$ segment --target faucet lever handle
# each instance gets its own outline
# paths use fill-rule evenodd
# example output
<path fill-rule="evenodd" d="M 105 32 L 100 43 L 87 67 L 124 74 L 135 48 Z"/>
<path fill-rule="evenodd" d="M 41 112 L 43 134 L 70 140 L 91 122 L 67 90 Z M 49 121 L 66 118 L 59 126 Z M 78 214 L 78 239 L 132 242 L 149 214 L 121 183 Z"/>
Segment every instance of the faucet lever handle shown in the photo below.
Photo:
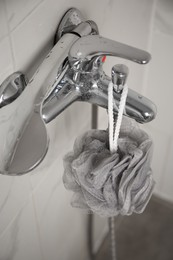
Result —
<path fill-rule="evenodd" d="M 151 55 L 147 52 L 128 45 L 105 38 L 104 38 L 99 35 L 87 35 L 89 36 L 84 36 L 79 39 L 75 42 L 73 44 L 69 52 L 69 61 L 72 66 L 75 64 L 83 63 L 84 64 L 91 60 L 92 58 L 100 56 L 113 56 L 123 58 L 129 60 L 130 60 L 139 64 L 145 64 L 149 62 L 151 58 Z"/>
<path fill-rule="evenodd" d="M 118 93 L 120 93 L 122 91 L 123 87 L 125 84 L 128 76 L 129 70 L 127 66 L 123 64 L 117 64 L 112 67 L 111 74 L 112 82 L 114 86 L 114 90 Z"/>

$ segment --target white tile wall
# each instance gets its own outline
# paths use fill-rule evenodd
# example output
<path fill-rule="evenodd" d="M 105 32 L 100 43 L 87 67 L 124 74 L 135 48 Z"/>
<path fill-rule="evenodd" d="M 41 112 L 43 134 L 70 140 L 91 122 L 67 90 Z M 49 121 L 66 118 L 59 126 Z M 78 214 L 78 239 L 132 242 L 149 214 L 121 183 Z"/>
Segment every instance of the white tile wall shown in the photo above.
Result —
<path fill-rule="evenodd" d="M 0 82 L 4 82 L 3 81 L 7 76 L 13 72 L 13 65 L 12 61 L 11 50 L 9 41 L 9 37 L 7 36 L 0 40 L 0 55 L 1 59 L 0 66 Z"/>
<path fill-rule="evenodd" d="M 149 126 L 151 135 L 155 142 L 155 151 L 153 161 L 153 165 L 154 173 L 156 177 L 157 181 L 157 185 L 156 189 L 158 194 L 167 199 L 173 201 L 173 194 L 172 153 L 172 145 L 173 131 L 172 108 L 172 96 L 173 92 L 172 85 L 173 79 L 172 81 L 173 55 L 172 49 L 173 43 L 173 2 L 169 0 L 163 1 L 164 0 L 159 0 L 156 7 L 156 11 L 153 29 L 151 49 L 152 55 L 152 61 L 150 65 L 148 70 L 147 85 L 146 89 L 145 94 L 150 98 L 157 104 L 157 108 L 158 112 L 157 117 Z"/>
<path fill-rule="evenodd" d="M 171 135 L 173 130 L 173 120 L 170 120 L 170 116 L 166 116 L 166 110 L 171 112 L 172 108 L 172 84 L 170 75 L 172 74 L 173 62 L 173 54 L 172 50 L 173 42 L 173 36 L 163 34 L 155 32 L 153 38 L 152 57 L 152 61 L 150 65 L 149 65 L 148 86 L 146 91 L 146 95 L 154 101 L 157 105 L 158 114 L 156 119 L 151 123 L 156 127 L 158 131 L 161 131 Z M 160 77 L 158 76 L 164 74 Z"/>
<path fill-rule="evenodd" d="M 172 64 L 170 51 L 172 44 L 172 25 L 167 29 L 168 20 L 171 20 L 171 1 L 166 1 L 166 8 L 163 1 L 159 1 L 155 20 L 155 0 L 133 0 L 129 1 L 123 0 L 87 0 L 35 0 L 28 1 L 18 0 L 13 1 L 5 0 L 0 2 L 0 84 L 12 71 L 22 70 L 30 77 L 47 52 L 51 48 L 57 25 L 65 11 L 73 6 L 79 8 L 88 19 L 92 19 L 97 22 L 101 35 L 144 49 L 149 49 L 151 42 L 151 27 L 153 20 L 155 30 L 153 34 L 152 48 L 153 62 L 147 74 L 143 66 L 126 62 L 130 69 L 130 73 L 128 81 L 130 86 L 140 92 L 145 91 L 146 95 L 158 104 L 158 117 L 154 122 L 146 127 L 148 132 L 152 135 L 155 142 L 155 151 L 153 161 L 154 174 L 157 181 L 156 191 L 168 198 L 173 200 L 172 185 L 173 180 L 172 169 L 172 123 L 170 115 L 165 117 L 165 110 L 171 111 L 171 95 L 172 91 L 170 81 Z M 73 259 L 86 259 L 85 216 L 70 207 L 70 200 L 71 194 L 64 189 L 61 181 L 63 170 L 62 159 L 64 154 L 71 149 L 76 136 L 90 128 L 91 108 L 89 104 L 76 103 L 69 108 L 55 120 L 48 125 L 48 131 L 51 137 L 49 150 L 45 159 L 39 167 L 29 174 L 21 177 L 11 177 L 0 175 L 0 259 L 18 260 L 29 259 L 37 260 L 58 259 L 64 260 Z M 99 109 L 99 128 L 107 128 L 107 116 L 105 110 Z M 112 65 L 123 60 L 110 58 L 105 65 L 105 70 L 109 74 Z M 9 119 L 4 111 L 3 119 L 0 113 L 0 136 L 5 133 L 2 129 L 4 120 Z M 167 76 L 162 79 L 163 67 Z M 167 19 L 166 12 L 169 8 L 169 19 Z M 106 222 L 102 220 L 98 229 Z M 9 121 L 13 117 L 12 112 Z M 11 137 L 6 141 L 10 142 Z"/>
<path fill-rule="evenodd" d="M 22 176 L 21 178 L 10 178 L 4 175 L 0 177 L 0 188 L 1 192 L 0 201 L 0 234 L 4 233 L 4 232 L 11 221 L 13 221 L 20 210 L 25 204 L 28 199 L 30 192 L 31 189 L 30 184 L 30 180 L 29 175 Z"/>
<path fill-rule="evenodd" d="M 71 193 L 67 192 L 62 184 L 59 180 L 59 175 L 61 175 L 62 169 L 62 165 L 56 172 L 56 174 L 49 176 L 44 181 L 42 185 L 37 192 L 37 194 L 35 197 L 35 205 L 39 223 L 41 244 L 43 245 L 43 252 L 45 259 L 50 259 L 54 260 L 59 259 L 85 259 L 86 251 L 86 241 L 85 234 L 83 229 L 85 225 L 85 215 L 82 215 L 80 211 L 72 208 L 70 205 L 70 201 Z M 61 162 L 61 158 L 58 159 L 59 163 Z M 78 239 L 74 238 L 80 238 L 80 245 Z"/>
<path fill-rule="evenodd" d="M 29 0 L 31 1 L 23 0 L 12 1 L 10 0 L 6 0 L 6 1 L 7 19 L 10 30 L 11 31 L 15 29 L 21 23 L 37 8 L 42 1 L 43 0 Z"/>
<path fill-rule="evenodd" d="M 0 40 L 4 38 L 4 37 L 8 35 L 8 29 L 6 17 L 5 6 L 4 2 L 1 3 L 0 14 L 0 26 L 1 24 L 0 29 Z"/>
<path fill-rule="evenodd" d="M 164 33 L 164 34 L 173 35 L 173 17 L 172 19 L 173 5 L 172 0 L 159 0 L 157 6 L 156 16 L 155 23 L 155 30 Z"/>
<path fill-rule="evenodd" d="M 32 197 L 28 200 L 28 201 L 24 207 L 22 207 L 14 219 L 12 213 L 11 216 L 11 220 L 6 230 L 6 232 L 0 235 L 0 259 L 12 259 L 16 260 L 23 259 L 28 260 L 32 259 L 43 260 L 42 255 L 40 247 L 40 243 L 39 239 L 37 223 L 36 223 Z"/>

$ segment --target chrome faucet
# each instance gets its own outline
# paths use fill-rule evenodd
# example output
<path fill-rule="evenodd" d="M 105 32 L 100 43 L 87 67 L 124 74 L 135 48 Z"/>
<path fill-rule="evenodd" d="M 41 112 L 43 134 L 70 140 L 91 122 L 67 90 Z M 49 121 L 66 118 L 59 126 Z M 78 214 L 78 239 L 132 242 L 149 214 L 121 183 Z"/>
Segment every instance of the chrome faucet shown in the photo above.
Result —
<path fill-rule="evenodd" d="M 108 85 L 111 79 L 103 72 L 103 57 L 110 56 L 120 57 L 141 64 L 145 64 L 149 62 L 151 58 L 150 54 L 145 51 L 111 40 L 102 37 L 98 35 L 89 35 L 82 37 L 76 41 L 73 44 L 69 51 L 68 58 L 68 70 L 62 80 L 49 98 L 44 103 L 42 113 L 44 120 L 47 123 L 53 119 L 68 105 L 77 100 L 80 101 L 85 101 L 106 108 L 108 104 L 108 98 L 107 93 Z M 144 123 L 148 122 L 154 119 L 156 112 L 155 105 L 145 97 L 143 97 L 134 91 L 130 89 L 129 90 L 126 107 L 126 115 L 136 120 L 137 122 Z M 120 96 L 120 92 L 114 90 L 115 105 L 114 109 L 116 114 Z M 57 103 L 57 97 L 59 101 Z"/>
<path fill-rule="evenodd" d="M 11 143 L 11 153 L 5 152 L 5 159 L 2 167 L 0 164 L 0 173 L 10 175 L 19 175 L 30 171 L 36 167 L 43 159 L 48 149 L 49 139 L 47 134 L 46 125 L 63 111 L 67 107 L 75 101 L 85 101 L 102 107 L 107 108 L 108 98 L 107 92 L 110 79 L 115 84 L 114 93 L 115 104 L 113 112 L 117 113 L 117 106 L 120 100 L 121 88 L 126 77 L 127 71 L 124 71 L 125 66 L 117 66 L 112 68 L 112 78 L 108 77 L 104 72 L 103 67 L 105 56 L 111 56 L 120 57 L 141 64 L 145 64 L 149 62 L 151 57 L 149 53 L 139 49 L 111 40 L 99 36 L 97 25 L 92 21 L 86 21 L 82 16 L 78 9 L 72 8 L 65 14 L 60 23 L 56 35 L 56 43 L 28 84 L 21 87 L 22 80 L 17 85 L 12 74 L 13 80 L 4 82 L 0 88 L 0 105 L 3 115 L 3 110 L 22 93 L 15 88 L 24 90 L 20 98 L 21 101 L 19 105 L 25 105 L 25 109 L 20 111 L 21 122 L 14 127 L 14 139 Z M 154 119 L 156 115 L 156 107 L 151 101 L 130 89 L 129 91 L 126 104 L 125 115 L 130 117 L 141 123 L 145 123 Z M 17 112 L 19 109 L 16 99 L 15 103 Z M 4 103 L 4 97 L 6 98 Z"/>

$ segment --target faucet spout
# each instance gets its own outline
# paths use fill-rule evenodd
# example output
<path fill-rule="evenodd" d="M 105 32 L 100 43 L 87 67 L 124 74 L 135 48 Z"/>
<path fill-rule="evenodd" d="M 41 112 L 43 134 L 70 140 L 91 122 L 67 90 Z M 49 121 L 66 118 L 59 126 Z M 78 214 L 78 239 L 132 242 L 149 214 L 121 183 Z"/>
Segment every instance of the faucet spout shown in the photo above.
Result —
<path fill-rule="evenodd" d="M 141 95 L 129 88 L 126 102 L 126 106 L 123 114 L 128 117 L 132 118 L 133 119 L 137 122 L 142 124 L 147 123 L 151 121 L 156 117 L 157 109 L 155 105 L 152 101 Z M 95 105 L 108 109 L 108 86 L 111 79 L 107 76 L 105 78 L 98 83 L 99 87 L 93 87 L 90 92 L 90 99 L 88 99 L 88 102 Z M 114 90 L 113 93 L 114 98 L 113 107 L 114 113 L 117 114 L 121 95 L 120 93 Z"/>
<path fill-rule="evenodd" d="M 82 62 L 86 62 L 90 60 L 94 57 L 107 55 L 108 56 L 114 56 L 126 59 L 141 64 L 145 64 L 149 62 L 151 58 L 151 55 L 147 52 L 137 48 L 132 47 L 128 45 L 102 37 L 98 35 L 89 35 L 81 38 L 76 41 L 72 46 L 69 52 L 69 60 L 71 64 L 72 65 L 73 65 L 78 61 Z"/>

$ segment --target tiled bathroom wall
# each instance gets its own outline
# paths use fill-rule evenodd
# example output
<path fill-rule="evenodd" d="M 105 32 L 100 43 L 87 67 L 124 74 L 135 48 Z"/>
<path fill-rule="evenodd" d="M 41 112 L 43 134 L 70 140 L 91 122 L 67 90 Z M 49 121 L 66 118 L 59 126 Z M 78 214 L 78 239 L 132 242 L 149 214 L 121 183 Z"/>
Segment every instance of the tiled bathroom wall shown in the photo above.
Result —
<path fill-rule="evenodd" d="M 156 193 L 173 200 L 172 185 L 171 180 L 173 180 L 171 173 L 172 163 L 172 124 L 170 112 L 171 108 L 171 96 L 172 90 L 168 78 L 171 74 L 172 58 L 167 65 L 167 60 L 172 54 L 168 51 L 171 47 L 173 34 L 172 23 L 168 26 L 166 13 L 172 9 L 171 1 L 166 0 L 168 6 L 163 5 L 164 1 L 146 0 L 94 0 L 29 0 L 5 0 L 0 2 L 0 85 L 10 73 L 19 70 L 25 72 L 29 79 L 52 46 L 55 32 L 62 15 L 71 7 L 78 7 L 87 19 L 92 19 L 97 23 L 101 35 L 152 52 L 153 62 L 149 68 L 125 61 L 130 70 L 128 81 L 130 87 L 152 99 L 158 105 L 158 117 L 154 122 L 145 127 L 152 136 L 155 142 L 155 149 L 153 161 L 154 176 L 157 182 Z M 45 260 L 49 259 L 53 260 L 86 259 L 87 255 L 86 244 L 86 216 L 76 209 L 71 208 L 70 203 L 71 193 L 65 190 L 62 183 L 63 165 L 62 159 L 65 154 L 72 149 L 73 143 L 76 137 L 91 127 L 91 105 L 82 103 L 75 103 L 48 125 L 48 129 L 50 136 L 50 145 L 48 153 L 41 165 L 30 173 L 19 177 L 11 177 L 0 174 L 0 260 Z M 99 128 L 107 128 L 107 115 L 105 110 L 99 109 Z M 102 227 L 106 221 L 98 217 L 97 221 L 96 240 L 100 239 L 104 231 Z M 105 66 L 106 73 L 110 74 L 111 66 L 119 62 L 119 59 L 109 58 Z M 2 132 L 2 127 L 3 118 L 0 118 L 0 135 Z M 161 77 L 164 66 L 167 76 Z M 166 111 L 170 113 L 165 115 Z M 163 44 L 165 47 L 163 52 Z"/>
<path fill-rule="evenodd" d="M 155 191 L 161 196 L 169 200 L 173 201 L 173 133 L 172 106 L 172 97 L 173 91 L 172 87 L 173 81 L 172 77 L 173 59 L 173 1 L 169 0 L 158 0 L 156 6 L 155 15 L 150 46 L 150 50 L 152 54 L 152 61 L 147 68 L 147 73 L 146 73 L 144 94 L 154 100 L 157 105 L 157 118 L 150 124 L 146 125 L 146 129 L 151 135 L 154 141 L 153 168 L 154 173 L 157 183 Z"/>

